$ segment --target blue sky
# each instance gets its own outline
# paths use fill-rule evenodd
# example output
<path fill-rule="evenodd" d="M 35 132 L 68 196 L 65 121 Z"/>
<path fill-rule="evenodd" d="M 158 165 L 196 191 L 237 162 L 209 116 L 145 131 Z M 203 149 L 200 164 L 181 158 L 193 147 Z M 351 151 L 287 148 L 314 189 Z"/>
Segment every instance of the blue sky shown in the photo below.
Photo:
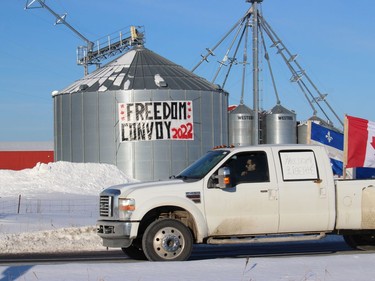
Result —
<path fill-rule="evenodd" d="M 375 13 L 375 2 L 371 0 L 356 2 L 345 0 L 314 1 L 288 0 L 264 0 L 261 6 L 263 15 L 291 52 L 299 55 L 298 60 L 322 93 L 328 93 L 327 100 L 341 118 L 347 114 L 375 121 L 375 22 L 373 18 Z M 51 91 L 61 90 L 83 76 L 83 68 L 76 65 L 76 48 L 84 42 L 64 25 L 54 26 L 54 17 L 45 9 L 24 10 L 26 0 L 3 0 L 0 12 L 0 31 L 1 35 L 0 50 L 0 141 L 53 141 L 53 103 Z M 135 1 L 121 0 L 96 1 L 90 0 L 46 0 L 46 4 L 59 14 L 68 13 L 67 22 L 92 41 L 132 25 L 141 25 L 145 27 L 147 48 L 190 70 L 196 65 L 207 47 L 213 47 L 218 41 L 251 6 L 243 0 L 201 0 L 139 0 Z M 297 120 L 304 120 L 312 116 L 312 111 L 296 84 L 289 82 L 290 74 L 281 59 L 273 49 L 268 49 L 282 106 L 297 112 Z M 276 103 L 265 61 L 261 78 L 261 107 L 266 110 L 272 108 Z M 226 89 L 230 94 L 229 104 L 239 104 L 241 92 L 241 75 L 234 75 L 227 82 Z M 210 57 L 210 62 L 197 69 L 196 73 L 211 81 L 217 66 L 214 61 L 222 59 L 223 54 L 218 51 L 215 58 Z M 244 100 L 246 105 L 252 107 L 251 66 L 248 71 Z"/>

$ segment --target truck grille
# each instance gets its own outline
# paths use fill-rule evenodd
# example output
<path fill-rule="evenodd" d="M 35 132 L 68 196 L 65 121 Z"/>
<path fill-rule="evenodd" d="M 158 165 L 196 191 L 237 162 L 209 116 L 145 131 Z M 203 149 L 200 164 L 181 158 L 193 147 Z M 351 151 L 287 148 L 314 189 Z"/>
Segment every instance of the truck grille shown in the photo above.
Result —
<path fill-rule="evenodd" d="M 111 196 L 104 195 L 100 196 L 100 216 L 109 217 L 111 217 L 113 214 L 113 203 L 112 205 L 113 197 Z"/>

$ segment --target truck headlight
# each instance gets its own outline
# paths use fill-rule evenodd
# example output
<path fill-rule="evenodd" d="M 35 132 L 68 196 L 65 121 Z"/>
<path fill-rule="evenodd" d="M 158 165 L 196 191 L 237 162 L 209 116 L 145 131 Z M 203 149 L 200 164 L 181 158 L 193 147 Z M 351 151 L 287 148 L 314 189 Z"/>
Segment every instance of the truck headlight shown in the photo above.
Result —
<path fill-rule="evenodd" d="M 132 214 L 135 209 L 135 201 L 134 199 L 126 198 L 119 198 L 118 201 L 118 207 L 119 215 L 119 219 L 126 220 L 130 220 Z"/>

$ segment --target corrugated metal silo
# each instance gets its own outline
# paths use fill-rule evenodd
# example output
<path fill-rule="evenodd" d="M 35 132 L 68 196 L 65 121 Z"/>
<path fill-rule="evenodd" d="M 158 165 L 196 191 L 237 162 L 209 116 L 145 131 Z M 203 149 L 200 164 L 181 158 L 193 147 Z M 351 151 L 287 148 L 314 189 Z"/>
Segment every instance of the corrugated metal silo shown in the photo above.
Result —
<path fill-rule="evenodd" d="M 264 138 L 264 143 L 271 144 L 295 144 L 297 141 L 296 133 L 297 134 L 296 114 L 280 105 L 277 105 L 264 115 Z"/>
<path fill-rule="evenodd" d="M 214 146 L 227 143 L 228 129 L 227 113 L 228 101 L 228 94 L 209 82 L 149 50 L 141 46 L 137 46 L 117 59 L 81 79 L 54 95 L 55 155 L 56 161 L 108 163 L 116 165 L 129 176 L 141 180 L 151 180 L 164 179 L 180 171 Z"/>
<path fill-rule="evenodd" d="M 308 142 L 308 125 L 307 121 L 303 121 L 305 122 L 300 122 L 297 126 L 297 143 L 300 144 L 307 144 Z"/>
<path fill-rule="evenodd" d="M 234 109 L 229 112 L 229 144 L 237 146 L 244 146 L 252 144 L 252 136 L 253 124 L 254 114 L 253 110 L 242 104 L 240 104 Z"/>
<path fill-rule="evenodd" d="M 308 122 L 314 122 L 324 127 L 334 130 L 336 130 L 334 127 L 327 122 L 320 118 L 314 115 L 307 120 L 308 121 L 300 122 L 297 127 L 298 141 L 299 144 L 305 144 L 309 143 L 310 134 L 309 131 L 309 127 Z"/>

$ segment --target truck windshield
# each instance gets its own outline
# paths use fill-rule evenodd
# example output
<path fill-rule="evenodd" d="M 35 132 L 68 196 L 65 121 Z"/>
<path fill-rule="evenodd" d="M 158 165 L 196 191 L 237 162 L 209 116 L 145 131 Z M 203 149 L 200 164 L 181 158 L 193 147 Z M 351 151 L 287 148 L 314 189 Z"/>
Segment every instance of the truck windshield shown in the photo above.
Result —
<path fill-rule="evenodd" d="M 185 169 L 178 175 L 177 174 L 176 178 L 189 179 L 201 179 L 227 155 L 228 155 L 229 151 L 221 150 L 213 150 L 215 151 L 210 151 Z"/>

